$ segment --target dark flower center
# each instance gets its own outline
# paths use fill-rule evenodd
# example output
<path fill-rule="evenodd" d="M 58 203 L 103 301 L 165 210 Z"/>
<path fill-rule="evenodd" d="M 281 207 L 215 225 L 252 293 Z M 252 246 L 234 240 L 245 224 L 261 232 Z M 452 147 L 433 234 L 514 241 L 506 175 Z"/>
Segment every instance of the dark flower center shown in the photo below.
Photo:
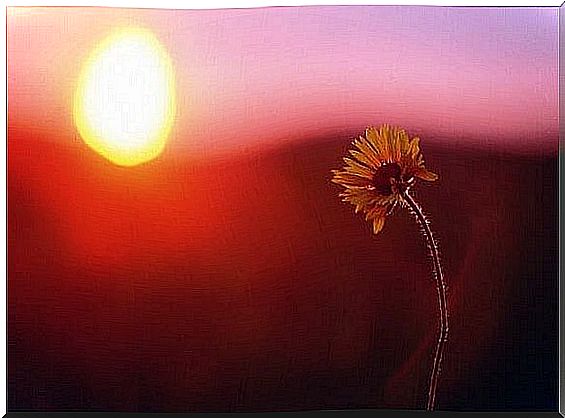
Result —
<path fill-rule="evenodd" d="M 372 184 L 375 188 L 376 192 L 382 195 L 390 196 L 393 192 L 391 180 L 393 178 L 398 182 L 396 183 L 401 183 L 401 170 L 400 166 L 396 163 L 389 163 L 381 165 L 376 172 L 373 177 Z"/>

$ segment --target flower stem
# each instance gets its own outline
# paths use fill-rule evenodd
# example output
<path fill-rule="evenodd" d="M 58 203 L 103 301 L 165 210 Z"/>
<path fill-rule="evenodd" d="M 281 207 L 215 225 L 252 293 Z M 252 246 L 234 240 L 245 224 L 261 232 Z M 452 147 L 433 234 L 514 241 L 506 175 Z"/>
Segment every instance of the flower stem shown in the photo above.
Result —
<path fill-rule="evenodd" d="M 429 225 L 429 223 L 417 202 L 409 195 L 407 191 L 403 192 L 402 197 L 408 205 L 422 227 L 432 256 L 437 289 L 440 314 L 440 331 L 438 340 L 430 379 L 428 397 L 427 410 L 434 410 L 437 387 L 441 363 L 448 333 L 448 317 L 446 291 L 442 269 L 439 257 L 438 248 Z"/>

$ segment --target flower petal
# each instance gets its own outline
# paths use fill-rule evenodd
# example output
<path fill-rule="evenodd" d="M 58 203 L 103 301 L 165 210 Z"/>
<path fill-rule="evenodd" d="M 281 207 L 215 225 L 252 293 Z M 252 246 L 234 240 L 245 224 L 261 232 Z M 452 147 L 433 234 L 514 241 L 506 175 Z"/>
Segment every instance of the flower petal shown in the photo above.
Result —
<path fill-rule="evenodd" d="M 334 177 L 332 178 L 332 182 L 341 185 L 345 187 L 354 186 L 364 187 L 368 185 L 368 181 L 367 178 L 347 172 L 341 171 L 334 171 Z"/>
<path fill-rule="evenodd" d="M 419 178 L 426 181 L 435 181 L 438 177 L 438 175 L 434 173 L 429 171 L 426 169 L 422 167 L 415 169 L 414 175 Z"/>
<path fill-rule="evenodd" d="M 391 151 L 392 149 L 392 145 L 390 142 L 391 139 L 390 134 L 390 126 L 385 124 L 386 125 L 382 125 L 377 133 L 377 142 L 379 147 L 381 151 L 381 156 L 389 163 L 392 159 Z"/>
<path fill-rule="evenodd" d="M 407 153 L 411 158 L 415 160 L 417 156 L 420 151 L 419 148 L 419 144 L 420 138 L 418 137 L 414 137 L 411 141 L 409 145 L 409 147 Z"/>
<path fill-rule="evenodd" d="M 361 137 L 354 141 L 354 145 L 370 160 L 375 167 L 379 167 L 381 164 L 381 158 L 379 150 L 370 145 L 368 139 Z"/>
<path fill-rule="evenodd" d="M 374 169 L 367 167 L 352 159 L 346 157 L 344 160 L 348 165 L 348 167 L 346 167 L 346 171 L 352 173 L 359 175 L 368 179 L 372 180 L 374 176 Z"/>
<path fill-rule="evenodd" d="M 410 144 L 410 139 L 407 133 L 403 130 L 401 135 L 400 138 L 400 147 L 401 155 L 405 157 L 408 153 L 409 148 Z"/>
<path fill-rule="evenodd" d="M 370 158 L 364 153 L 360 151 L 358 151 L 354 149 L 350 149 L 349 152 L 353 157 L 361 163 L 365 164 L 368 167 L 374 169 L 378 168 L 381 164 L 378 160 L 374 160 L 374 161 Z"/>
<path fill-rule="evenodd" d="M 383 215 L 384 216 L 379 216 L 373 219 L 373 233 L 376 234 L 377 234 L 383 229 L 385 221 L 385 216 Z"/>
<path fill-rule="evenodd" d="M 377 205 L 384 205 L 389 201 L 389 197 L 376 194 L 374 190 L 366 187 L 356 187 L 352 186 L 347 188 L 344 192 L 339 195 L 342 196 L 344 201 L 348 201 L 354 204 L 361 203 L 367 208 L 373 207 Z"/>
<path fill-rule="evenodd" d="M 400 162 L 402 154 L 401 149 L 402 145 L 401 142 L 403 136 L 406 136 L 406 132 L 402 129 L 398 128 L 393 128 L 391 132 L 391 153 L 393 161 Z"/>
<path fill-rule="evenodd" d="M 366 135 L 365 135 L 370 146 L 376 150 L 379 156 L 381 161 L 390 162 L 390 156 L 389 133 L 388 135 L 389 125 L 382 125 L 378 130 L 373 127 L 366 128 Z"/>

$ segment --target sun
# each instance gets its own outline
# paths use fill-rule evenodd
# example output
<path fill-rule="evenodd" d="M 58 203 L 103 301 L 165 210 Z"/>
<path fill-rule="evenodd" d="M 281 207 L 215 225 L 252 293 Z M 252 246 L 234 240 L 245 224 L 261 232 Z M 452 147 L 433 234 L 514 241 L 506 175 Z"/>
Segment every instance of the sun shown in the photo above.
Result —
<path fill-rule="evenodd" d="M 79 77 L 74 98 L 74 120 L 79 133 L 85 143 L 105 158 L 120 166 L 134 166 L 154 159 L 163 151 L 173 123 L 176 103 L 173 65 L 167 52 L 151 31 L 140 28 L 128 28 L 117 31 L 99 43 L 87 60 Z"/>

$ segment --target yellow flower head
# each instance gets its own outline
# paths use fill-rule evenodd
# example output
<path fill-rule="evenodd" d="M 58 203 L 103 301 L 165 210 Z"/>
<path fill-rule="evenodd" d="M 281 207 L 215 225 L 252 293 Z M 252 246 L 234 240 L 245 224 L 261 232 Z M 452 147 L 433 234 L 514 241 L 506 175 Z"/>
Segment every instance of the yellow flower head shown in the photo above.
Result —
<path fill-rule="evenodd" d="M 415 178 L 433 182 L 438 176 L 425 168 L 423 157 L 419 148 L 419 137 L 410 138 L 404 129 L 383 125 L 378 129 L 371 127 L 367 128 L 365 134 L 352 142 L 352 149 L 348 150 L 351 156 L 344 158 L 345 166 L 340 170 L 333 170 L 333 182 L 342 186 L 346 189 L 340 194 L 344 202 L 349 202 L 354 205 L 356 213 L 363 211 L 366 220 L 372 222 L 375 235 L 382 230 L 386 216 L 390 214 L 396 205 L 405 203 L 403 196 L 415 184 Z"/>

